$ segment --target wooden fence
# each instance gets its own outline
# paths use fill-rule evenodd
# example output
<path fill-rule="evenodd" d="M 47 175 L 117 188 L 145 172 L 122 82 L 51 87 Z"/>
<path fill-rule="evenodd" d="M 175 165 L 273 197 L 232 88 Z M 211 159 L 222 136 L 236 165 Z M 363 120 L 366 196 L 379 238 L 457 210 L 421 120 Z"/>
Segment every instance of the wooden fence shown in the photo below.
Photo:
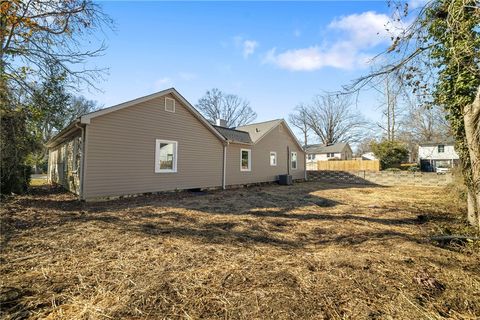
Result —
<path fill-rule="evenodd" d="M 338 161 L 319 161 L 311 163 L 307 163 L 307 170 L 332 171 L 380 171 L 380 164 L 379 160 L 340 160 Z"/>

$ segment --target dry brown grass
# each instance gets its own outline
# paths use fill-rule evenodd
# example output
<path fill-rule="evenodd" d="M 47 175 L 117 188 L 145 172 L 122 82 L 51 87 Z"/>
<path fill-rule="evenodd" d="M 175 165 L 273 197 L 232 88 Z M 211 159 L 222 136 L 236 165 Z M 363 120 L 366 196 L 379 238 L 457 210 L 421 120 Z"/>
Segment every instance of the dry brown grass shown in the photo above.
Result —
<path fill-rule="evenodd" d="M 449 196 L 441 188 L 394 188 L 329 185 L 311 182 L 288 187 L 271 185 L 246 189 L 210 192 L 205 194 L 183 193 L 141 197 L 108 202 L 87 204 L 76 201 L 71 195 L 43 187 L 35 189 L 32 194 L 17 197 L 2 205 L 1 316 L 5 318 L 93 319 L 114 318 L 144 319 L 155 318 L 196 319 L 200 318 L 245 319 L 437 319 L 441 318 L 474 319 L 480 315 L 480 272 L 478 243 L 440 244 L 431 241 L 428 236 L 444 232 L 470 232 Z"/>

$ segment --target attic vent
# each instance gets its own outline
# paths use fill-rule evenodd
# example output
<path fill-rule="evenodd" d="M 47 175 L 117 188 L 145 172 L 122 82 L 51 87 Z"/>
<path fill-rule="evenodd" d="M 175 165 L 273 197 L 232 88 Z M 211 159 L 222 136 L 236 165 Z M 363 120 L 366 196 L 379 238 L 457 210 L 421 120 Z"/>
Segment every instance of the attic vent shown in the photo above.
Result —
<path fill-rule="evenodd" d="M 261 131 L 259 130 L 261 129 L 257 128 L 255 129 L 257 133 Z"/>
<path fill-rule="evenodd" d="M 175 101 L 174 99 L 165 97 L 165 111 L 172 112 L 174 113 L 175 111 Z"/>
<path fill-rule="evenodd" d="M 281 124 L 279 127 L 279 132 L 283 133 L 281 132 L 283 132 L 283 127 Z"/>

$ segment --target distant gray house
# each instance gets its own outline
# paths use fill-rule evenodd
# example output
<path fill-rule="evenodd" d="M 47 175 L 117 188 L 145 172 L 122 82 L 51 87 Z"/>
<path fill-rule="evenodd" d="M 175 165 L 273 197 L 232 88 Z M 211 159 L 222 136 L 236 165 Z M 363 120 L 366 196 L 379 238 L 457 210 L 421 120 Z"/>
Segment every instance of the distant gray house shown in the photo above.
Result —
<path fill-rule="evenodd" d="M 454 141 L 452 137 L 443 141 L 432 141 L 421 143 L 419 144 L 418 155 L 420 166 L 422 171 L 427 171 L 440 172 L 447 171 L 451 168 L 455 166 L 459 161 L 459 157 L 454 148 Z"/>
<path fill-rule="evenodd" d="M 338 143 L 334 144 L 327 144 L 329 145 L 321 144 L 314 144 L 305 146 L 305 151 L 307 159 L 307 163 L 311 162 L 322 161 L 326 161 L 334 159 L 341 160 L 351 160 L 353 155 L 352 150 L 348 143 Z"/>

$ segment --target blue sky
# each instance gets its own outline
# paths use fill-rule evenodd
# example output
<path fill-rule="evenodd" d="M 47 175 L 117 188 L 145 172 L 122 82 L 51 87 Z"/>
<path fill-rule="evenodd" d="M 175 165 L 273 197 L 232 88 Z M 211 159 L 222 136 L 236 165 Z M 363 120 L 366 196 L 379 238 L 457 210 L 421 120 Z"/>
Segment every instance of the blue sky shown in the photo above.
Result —
<path fill-rule="evenodd" d="M 95 65 L 109 68 L 109 73 L 99 85 L 103 92 L 84 92 L 88 98 L 96 100 L 106 107 L 173 86 L 193 104 L 209 89 L 216 87 L 228 93 L 234 93 L 250 101 L 252 107 L 258 114 L 257 121 L 286 117 L 300 102 L 309 102 L 315 94 L 335 90 L 368 71 L 368 59 L 389 45 L 383 26 L 388 22 L 389 10 L 385 1 L 238 2 L 175 2 L 153 1 L 142 2 L 114 1 L 99 2 L 108 15 L 115 21 L 116 31 L 98 37 L 104 37 L 108 48 L 103 56 L 92 61 Z M 378 119 L 377 101 L 370 93 L 361 95 L 357 109 L 370 119 Z"/>

